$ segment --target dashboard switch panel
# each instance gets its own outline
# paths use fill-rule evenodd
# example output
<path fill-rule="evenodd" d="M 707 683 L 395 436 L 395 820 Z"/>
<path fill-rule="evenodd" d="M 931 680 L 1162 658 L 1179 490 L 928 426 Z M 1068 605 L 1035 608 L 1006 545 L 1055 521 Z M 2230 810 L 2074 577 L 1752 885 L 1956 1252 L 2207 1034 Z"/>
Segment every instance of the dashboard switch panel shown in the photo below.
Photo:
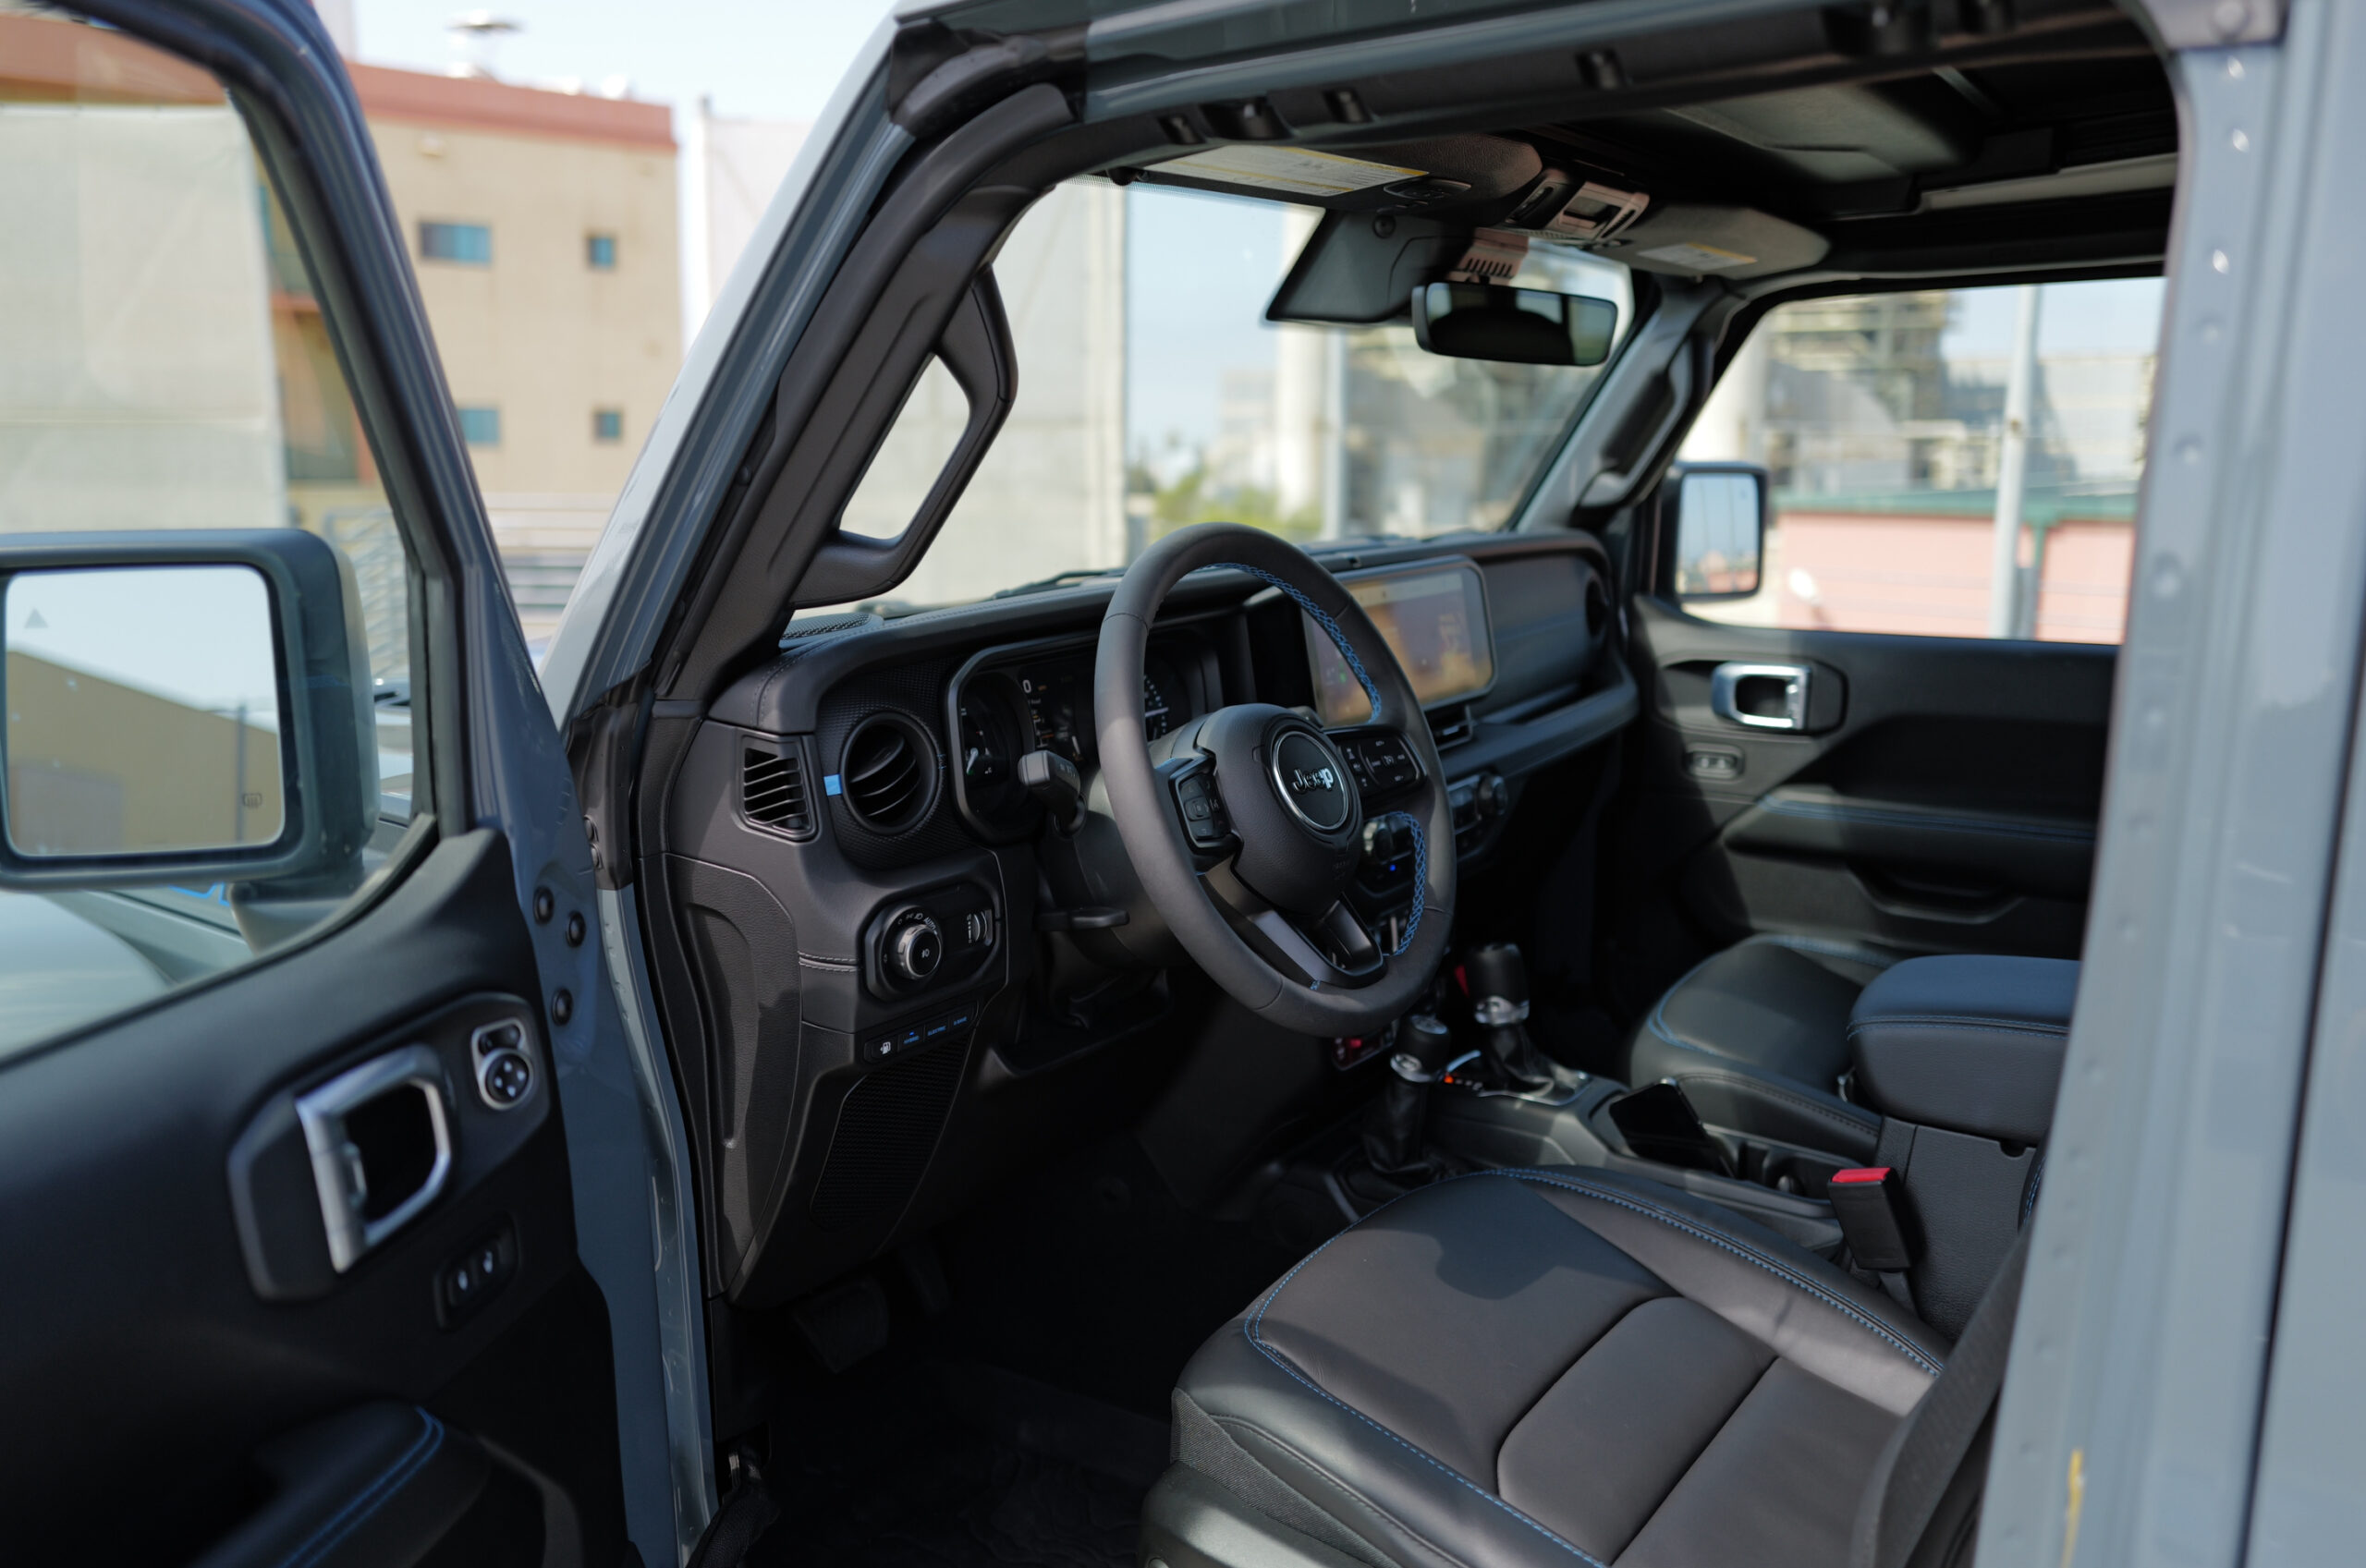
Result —
<path fill-rule="evenodd" d="M 977 1009 L 973 1004 L 957 1007 L 872 1033 L 863 1039 L 858 1054 L 865 1065 L 878 1064 L 928 1047 L 953 1041 L 966 1041 L 974 1029 Z"/>
<path fill-rule="evenodd" d="M 981 973 L 998 947 L 1000 923 L 993 893 L 978 881 L 961 881 L 902 897 L 884 906 L 869 922 L 864 943 L 866 986 L 880 1000 L 896 1001 L 962 984 Z"/>

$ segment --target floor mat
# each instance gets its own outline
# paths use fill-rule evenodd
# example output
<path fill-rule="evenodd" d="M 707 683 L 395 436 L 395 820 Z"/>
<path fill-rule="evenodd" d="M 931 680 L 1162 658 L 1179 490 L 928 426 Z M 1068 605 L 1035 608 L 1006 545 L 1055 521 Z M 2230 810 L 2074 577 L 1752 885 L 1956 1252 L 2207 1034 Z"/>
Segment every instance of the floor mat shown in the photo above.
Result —
<path fill-rule="evenodd" d="M 775 1427 L 768 1484 L 783 1513 L 746 1560 L 750 1568 L 948 1568 L 963 1565 L 1042 1564 L 1049 1568 L 1127 1568 L 1133 1561 L 1140 1502 L 1165 1462 L 1165 1428 L 1140 1416 L 998 1369 L 970 1365 L 924 1365 L 840 1380 L 799 1400 Z"/>
<path fill-rule="evenodd" d="M 1133 1140 L 1118 1137 L 1022 1180 L 941 1231 L 939 1238 L 955 1307 L 936 1329 L 950 1353 L 939 1358 L 997 1364 L 1164 1422 L 1177 1373 L 1205 1340 L 1345 1222 L 1325 1204 L 1309 1229 L 1284 1238 L 1262 1213 L 1256 1221 L 1225 1222 L 1191 1213 L 1177 1203 Z"/>

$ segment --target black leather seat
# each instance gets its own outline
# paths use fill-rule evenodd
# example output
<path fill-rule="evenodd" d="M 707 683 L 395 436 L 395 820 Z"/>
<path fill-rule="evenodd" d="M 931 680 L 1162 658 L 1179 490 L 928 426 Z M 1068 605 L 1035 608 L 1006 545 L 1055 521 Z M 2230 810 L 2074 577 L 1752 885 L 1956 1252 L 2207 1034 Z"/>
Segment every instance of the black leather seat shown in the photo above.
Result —
<path fill-rule="evenodd" d="M 1556 1169 L 1469 1175 L 1419 1190 L 1339 1234 L 1210 1341 L 1185 1370 L 1176 1394 L 1175 1464 L 1146 1503 L 1141 1561 L 1172 1568 L 1241 1568 L 1250 1563 L 1496 1568 L 1618 1564 L 1620 1568 L 1828 1568 L 1847 1562 L 1861 1511 L 1873 1538 L 1896 1531 L 1879 1508 L 1904 1422 L 1941 1375 L 1945 1343 L 1886 1297 L 1779 1237 L 1668 1188 L 1596 1172 Z M 1967 1502 L 1939 1525 L 1968 1545 Z"/>
<path fill-rule="evenodd" d="M 1843 1099 L 1839 1085 L 1851 1062 L 1848 1033 L 1851 1009 L 1861 991 L 1888 966 L 1884 954 L 1793 937 L 1761 935 L 1713 954 L 1672 985 L 1629 1039 L 1620 1077 L 1637 1087 L 1670 1078 L 1682 1085 L 1703 1122 L 1864 1161 L 1873 1156 L 1881 1120 L 1875 1112 Z"/>

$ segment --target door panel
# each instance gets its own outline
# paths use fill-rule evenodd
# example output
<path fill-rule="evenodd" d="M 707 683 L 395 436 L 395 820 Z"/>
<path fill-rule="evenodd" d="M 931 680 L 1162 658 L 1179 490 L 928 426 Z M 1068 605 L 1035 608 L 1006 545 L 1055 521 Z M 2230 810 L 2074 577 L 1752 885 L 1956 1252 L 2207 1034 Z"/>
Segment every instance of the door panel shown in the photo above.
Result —
<path fill-rule="evenodd" d="M 547 1481 L 564 1501 L 537 1512 L 585 1540 L 587 1562 L 615 1562 L 623 1535 L 605 1307 L 576 1259 L 572 1190 L 538 1010 L 517 1001 L 536 991 L 534 960 L 502 837 L 481 831 L 444 842 L 374 911 L 316 945 L 83 1037 L 14 1060 L 0 1076 L 0 1255 L 10 1258 L 10 1287 L 0 1298 L 0 1533 L 13 1542 L 68 1540 L 86 1560 L 169 1562 L 190 1556 L 299 1489 L 273 1481 L 273 1439 L 381 1401 L 422 1409 L 539 1498 Z M 458 1156 L 443 1192 L 424 1212 L 344 1273 L 313 1266 L 298 1291 L 267 1299 L 250 1265 L 232 1164 L 243 1135 L 285 1098 L 414 1042 L 445 1052 L 479 1017 L 524 1017 L 538 1088 L 513 1111 L 494 1113 L 466 1081 L 446 1083 Z M 482 1305 L 455 1319 L 441 1276 L 494 1233 L 509 1237 L 514 1260 Z M 310 1221 L 310 1247 L 325 1252 L 315 1194 L 297 1185 L 289 1229 Z M 137 1477 L 140 1507 L 120 1506 L 128 1470 Z M 490 1507 L 511 1493 L 506 1484 L 480 1488 Z"/>
<path fill-rule="evenodd" d="M 1659 600 L 1634 601 L 1633 636 L 1652 678 L 1649 717 L 1639 732 L 1640 772 L 1628 856 L 1640 893 L 1671 906 L 1696 943 L 1714 949 L 1757 931 L 1799 933 L 1909 952 L 1991 952 L 2077 957 L 2083 931 L 2116 650 L 2099 645 L 1957 639 L 1736 626 L 1700 620 Z M 1811 694 L 1802 734 L 1757 728 L 1716 712 L 1712 688 L 1717 668 L 1729 663 L 1805 665 Z"/>
<path fill-rule="evenodd" d="M 150 419 L 90 400 L 73 367 L 129 363 L 116 338 L 64 357 L 12 341 L 1 370 L 45 388 L 87 459 L 58 467 L 86 507 L 49 520 L 115 560 L 145 561 L 152 529 L 299 527 L 345 553 L 337 590 L 277 602 L 307 628 L 343 611 L 349 647 L 368 634 L 375 686 L 307 667 L 302 687 L 377 709 L 378 825 L 358 879 L 262 888 L 241 861 L 208 886 L 96 893 L 60 882 L 10 894 L 11 931 L 85 925 L 82 951 L 109 941 L 116 967 L 70 966 L 20 940 L 0 969 L 0 1008 L 79 986 L 0 1063 L 0 1536 L 11 1562 L 624 1562 L 628 1517 L 652 1562 L 704 1522 L 702 1443 L 667 1497 L 675 1430 L 659 1345 L 649 1099 L 607 996 L 588 845 L 554 724 L 533 679 L 360 112 L 314 12 L 299 0 L 92 0 L 106 27 L 42 12 L 0 18 L 0 84 L 43 106 L 20 116 L 7 176 L 49 192 L 53 229 L 86 243 L 18 248 L 8 280 L 80 305 L 53 313 L 114 326 L 137 299 Z M 89 242 L 152 212 L 230 237 L 158 270 L 159 240 Z M 156 721 L 125 721 L 143 778 L 186 787 L 189 749 Z M 174 187 L 189 136 L 212 128 L 210 205 Z M 301 709 L 283 799 L 335 802 L 336 779 L 305 770 Z M 313 423 L 274 414 L 274 388 L 325 391 Z M 168 356 L 199 322 L 212 380 Z M 184 302 L 208 276 L 242 310 Z"/>

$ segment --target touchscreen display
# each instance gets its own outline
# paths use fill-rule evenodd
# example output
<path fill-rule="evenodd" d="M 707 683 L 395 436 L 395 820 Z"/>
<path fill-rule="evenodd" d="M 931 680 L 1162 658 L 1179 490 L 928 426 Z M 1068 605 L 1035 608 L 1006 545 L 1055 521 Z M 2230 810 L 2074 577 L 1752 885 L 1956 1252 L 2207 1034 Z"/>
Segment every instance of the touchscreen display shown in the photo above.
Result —
<path fill-rule="evenodd" d="M 1346 579 L 1346 584 L 1396 653 L 1423 707 L 1479 693 L 1494 679 L 1492 641 L 1479 571 L 1464 562 Z M 1325 726 L 1362 723 L 1372 716 L 1369 700 L 1329 637 L 1309 620 L 1304 626 L 1313 659 L 1318 712 Z"/>

